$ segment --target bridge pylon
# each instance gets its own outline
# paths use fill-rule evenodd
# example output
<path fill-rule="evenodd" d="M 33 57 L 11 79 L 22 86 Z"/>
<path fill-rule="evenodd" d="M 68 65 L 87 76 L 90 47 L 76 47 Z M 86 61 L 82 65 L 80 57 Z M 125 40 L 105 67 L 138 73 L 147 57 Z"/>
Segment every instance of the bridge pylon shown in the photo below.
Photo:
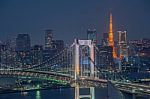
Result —
<path fill-rule="evenodd" d="M 90 50 L 90 60 L 91 58 L 90 65 L 91 67 L 90 68 L 91 70 L 90 77 L 94 77 L 94 60 L 95 62 L 94 57 L 95 59 L 94 54 L 94 45 L 92 43 L 90 46 L 89 44 Z"/>
<path fill-rule="evenodd" d="M 93 87 L 85 88 L 88 89 L 90 90 L 90 93 L 85 95 L 86 94 L 82 95 L 84 94 L 81 95 L 80 93 L 80 89 L 81 89 L 79 85 L 77 84 L 75 88 L 75 99 L 80 99 L 84 98 L 95 99 L 95 88 Z M 83 88 L 84 88 L 84 87 L 83 86 Z"/>
<path fill-rule="evenodd" d="M 74 59 L 75 63 L 74 61 L 75 67 L 75 80 L 77 80 L 79 76 L 79 73 L 80 69 L 79 71 L 80 67 L 80 63 L 79 60 L 80 62 L 79 57 L 79 47 L 78 40 L 75 39 L 75 46 L 74 44 L 75 48 L 75 54 L 74 52 L 75 58 L 74 57 L 75 61 Z"/>
<path fill-rule="evenodd" d="M 74 57 L 73 55 L 74 59 L 73 57 L 74 61 L 74 68 L 75 72 L 74 73 L 75 77 L 74 77 L 76 81 L 79 77 L 80 79 L 80 76 L 83 74 L 80 72 L 84 72 L 79 69 L 83 67 L 79 65 L 81 65 L 81 60 L 80 57 L 81 59 L 81 55 L 82 53 L 80 51 L 80 46 L 86 46 L 90 49 L 88 50 L 89 52 L 90 64 L 89 62 L 90 66 L 91 67 L 87 67 L 90 69 L 89 72 L 90 73 L 89 76 L 93 78 L 96 76 L 95 69 L 94 60 L 95 62 L 94 47 L 94 42 L 93 44 L 91 40 L 81 40 L 75 39 L 74 42 Z"/>

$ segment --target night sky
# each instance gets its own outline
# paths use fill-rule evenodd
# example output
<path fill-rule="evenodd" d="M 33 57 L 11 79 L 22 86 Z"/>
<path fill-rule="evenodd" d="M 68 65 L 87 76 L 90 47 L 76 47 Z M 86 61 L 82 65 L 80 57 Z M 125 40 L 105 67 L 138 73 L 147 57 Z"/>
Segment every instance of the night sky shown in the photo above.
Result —
<path fill-rule="evenodd" d="M 113 17 L 113 27 L 115 36 L 117 36 L 116 31 L 121 30 L 127 30 L 128 39 L 138 39 L 146 37 L 146 38 L 150 38 L 150 0 L 0 0 L 0 40 L 4 41 L 7 38 L 11 38 L 15 37 L 19 33 L 26 33 L 30 34 L 31 38 L 33 44 L 44 44 L 44 29 L 50 29 L 54 30 L 54 39 L 61 39 L 68 43 L 73 41 L 73 39 L 77 37 L 82 39 L 86 38 L 86 32 L 89 27 L 95 27 L 97 30 L 99 41 L 103 32 L 108 32 L 109 18 L 109 14 L 111 10 Z"/>

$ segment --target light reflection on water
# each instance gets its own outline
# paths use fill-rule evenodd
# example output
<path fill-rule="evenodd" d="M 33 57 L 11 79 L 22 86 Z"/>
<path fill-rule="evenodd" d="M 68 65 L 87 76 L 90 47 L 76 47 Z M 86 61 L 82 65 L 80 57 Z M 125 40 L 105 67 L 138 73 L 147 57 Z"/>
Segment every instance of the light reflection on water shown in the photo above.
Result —
<path fill-rule="evenodd" d="M 41 99 L 41 93 L 38 89 L 36 92 L 36 99 Z"/>
<path fill-rule="evenodd" d="M 40 90 L 26 92 L 28 93 L 24 95 L 25 94 L 17 93 L 12 93 L 4 94 L 0 94 L 0 99 L 75 99 L 75 88 L 63 88 L 65 89 L 61 88 L 63 89 L 56 89 Z M 95 96 L 94 99 L 107 99 L 107 89 L 105 88 L 95 88 L 95 92 L 94 90 L 95 95 L 93 96 Z M 89 95 L 89 89 L 81 89 L 80 92 L 81 96 L 82 94 L 85 95 Z M 124 98 L 127 99 L 133 99 L 131 98 Z"/>
<path fill-rule="evenodd" d="M 56 89 L 40 90 L 33 91 L 18 93 L 14 93 L 0 94 L 0 99 L 75 99 L 76 92 L 77 92 L 78 95 L 78 93 L 79 92 L 75 91 L 75 88 L 59 88 L 61 89 Z M 95 88 L 95 90 L 90 92 L 94 92 L 90 94 L 95 94 L 94 97 L 94 99 L 107 99 L 107 88 Z M 0 81 L 0 85 L 3 86 L 5 84 L 15 83 L 15 80 L 17 79 L 7 78 L 2 78 L 1 76 Z M 126 98 L 124 99 L 132 99 L 132 95 L 130 94 L 128 94 L 124 93 L 124 94 Z M 80 94 L 84 93 L 83 96 L 84 95 L 90 95 L 89 93 L 87 94 L 84 92 L 87 92 L 87 89 L 79 91 L 82 93 Z M 149 99 L 147 98 L 138 98 L 141 99 Z"/>

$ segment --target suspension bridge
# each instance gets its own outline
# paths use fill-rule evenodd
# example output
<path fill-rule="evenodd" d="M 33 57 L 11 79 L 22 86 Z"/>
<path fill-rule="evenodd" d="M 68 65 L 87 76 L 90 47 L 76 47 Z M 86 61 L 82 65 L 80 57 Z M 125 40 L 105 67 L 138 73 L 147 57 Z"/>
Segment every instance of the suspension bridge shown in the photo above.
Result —
<path fill-rule="evenodd" d="M 83 40 L 75 39 L 73 43 L 62 51 L 58 53 L 51 58 L 39 64 L 37 64 L 32 66 L 28 66 L 25 68 L 15 67 L 1 67 L 0 71 L 0 75 L 3 76 L 3 75 L 7 76 L 22 77 L 26 77 L 42 79 L 51 80 L 53 79 L 58 80 L 64 83 L 69 84 L 73 87 L 76 87 L 75 90 L 77 94 L 75 95 L 76 99 L 87 97 L 95 97 L 90 95 L 85 95 L 81 96 L 79 93 L 79 86 L 82 87 L 82 86 L 91 87 L 101 86 L 103 84 L 107 84 L 107 78 L 105 78 L 103 74 L 99 68 L 97 66 L 96 54 L 99 53 L 96 51 L 98 51 L 94 43 L 90 40 Z M 121 89 L 125 86 L 128 86 L 128 84 L 113 82 L 115 84 Z M 144 86 L 133 85 L 130 84 L 130 86 L 140 88 L 148 88 Z M 92 93 L 93 88 L 90 88 L 90 89 Z M 142 94 L 145 93 L 143 90 Z M 132 91 L 127 91 L 131 93 Z M 119 85 L 123 85 L 124 86 L 119 86 Z M 135 90 L 133 91 L 135 92 L 137 91 Z M 148 89 L 146 90 L 149 90 L 149 86 Z M 93 99 L 95 98 L 90 98 Z"/>
<path fill-rule="evenodd" d="M 29 67 L 29 66 L 25 68 L 13 67 L 1 68 L 0 71 L 0 75 L 7 75 L 18 76 L 31 77 L 35 77 L 41 79 L 51 78 L 65 81 L 65 82 L 73 84 L 74 82 L 87 81 L 92 81 L 106 83 L 107 81 L 108 80 L 100 79 L 99 78 L 99 72 L 95 64 L 95 47 L 94 42 L 93 44 L 91 40 L 81 40 L 75 39 L 72 45 L 68 47 L 67 47 L 62 51 L 52 57 L 53 58 L 48 59 L 40 64 L 37 64 Z"/>

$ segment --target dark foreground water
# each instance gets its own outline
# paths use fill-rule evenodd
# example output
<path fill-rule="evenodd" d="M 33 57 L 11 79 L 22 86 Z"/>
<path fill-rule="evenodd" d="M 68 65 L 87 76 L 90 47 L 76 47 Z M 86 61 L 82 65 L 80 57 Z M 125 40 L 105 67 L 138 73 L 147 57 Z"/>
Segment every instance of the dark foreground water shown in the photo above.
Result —
<path fill-rule="evenodd" d="M 64 89 L 55 89 L 43 90 L 39 90 L 27 92 L 21 93 L 14 93 L 4 94 L 0 94 L 0 99 L 74 99 L 74 97 L 75 93 L 74 88 L 68 88 Z M 95 88 L 95 99 L 107 99 L 107 92 L 106 88 Z M 88 93 L 88 89 L 83 89 L 85 90 L 81 90 L 81 94 L 84 93 Z M 132 99 L 131 96 L 126 96 L 126 98 L 124 99 Z"/>
<path fill-rule="evenodd" d="M 53 89 L 41 90 L 37 90 L 26 92 L 10 93 L 0 94 L 0 99 L 75 99 L 75 89 L 73 88 L 62 88 L 60 89 Z M 95 98 L 93 99 L 107 99 L 108 94 L 106 93 L 108 93 L 107 88 L 103 87 L 105 88 L 94 88 L 94 93 Z M 15 84 L 15 79 L 13 78 L 6 78 L 0 77 L 0 86 L 4 86 L 6 84 Z M 80 94 L 88 94 L 90 93 L 89 89 L 80 89 Z M 132 95 L 131 94 L 127 94 L 123 93 L 124 99 L 133 99 Z M 147 98 L 135 98 L 138 99 L 149 99 Z M 86 98 L 85 98 L 83 99 L 88 99 Z"/>

